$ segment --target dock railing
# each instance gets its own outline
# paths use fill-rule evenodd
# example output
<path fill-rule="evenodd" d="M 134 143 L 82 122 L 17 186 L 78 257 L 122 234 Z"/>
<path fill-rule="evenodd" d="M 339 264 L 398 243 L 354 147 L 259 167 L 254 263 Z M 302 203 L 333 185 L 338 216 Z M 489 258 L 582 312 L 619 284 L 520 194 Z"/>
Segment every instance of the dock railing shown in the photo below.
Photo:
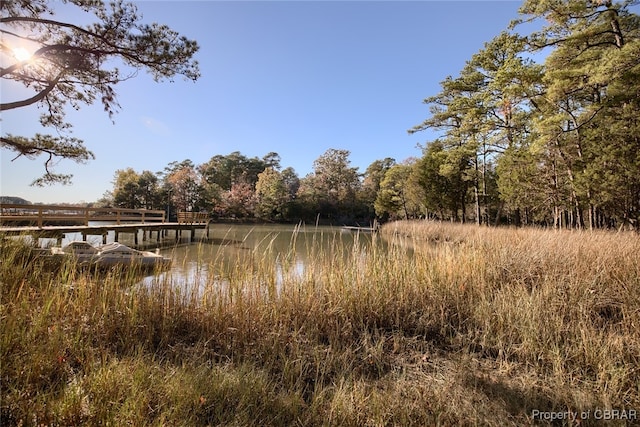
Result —
<path fill-rule="evenodd" d="M 130 209 L 122 208 L 104 208 L 50 205 L 37 205 L 9 204 L 1 203 L 0 208 L 0 225 L 36 225 L 40 227 L 58 223 L 70 223 L 88 225 L 90 221 L 111 221 L 117 224 L 132 222 L 145 223 L 162 223 L 166 222 L 165 210 Z"/>
<path fill-rule="evenodd" d="M 179 211 L 177 214 L 178 223 L 189 224 L 201 224 L 209 222 L 209 214 L 205 212 L 195 212 Z"/>

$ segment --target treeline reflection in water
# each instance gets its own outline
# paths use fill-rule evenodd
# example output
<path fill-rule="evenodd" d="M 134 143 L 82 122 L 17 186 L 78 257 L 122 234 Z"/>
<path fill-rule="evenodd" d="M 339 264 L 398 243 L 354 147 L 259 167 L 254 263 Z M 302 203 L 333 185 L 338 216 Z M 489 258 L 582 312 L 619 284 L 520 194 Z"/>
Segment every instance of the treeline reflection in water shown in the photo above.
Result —
<path fill-rule="evenodd" d="M 222 292 L 231 283 L 243 283 L 249 287 L 252 283 L 262 290 L 278 292 L 285 281 L 300 282 L 314 275 L 316 264 L 321 260 L 350 257 L 355 260 L 363 260 L 374 244 L 377 249 L 384 250 L 387 245 L 375 234 L 344 230 L 340 227 L 292 225 L 237 225 L 217 224 L 211 227 L 209 239 L 197 237 L 195 241 L 176 245 L 158 250 L 161 254 L 171 257 L 173 262 L 170 270 L 145 278 L 141 283 L 148 287 L 171 285 L 187 293 L 201 294 L 205 289 L 213 287 Z"/>

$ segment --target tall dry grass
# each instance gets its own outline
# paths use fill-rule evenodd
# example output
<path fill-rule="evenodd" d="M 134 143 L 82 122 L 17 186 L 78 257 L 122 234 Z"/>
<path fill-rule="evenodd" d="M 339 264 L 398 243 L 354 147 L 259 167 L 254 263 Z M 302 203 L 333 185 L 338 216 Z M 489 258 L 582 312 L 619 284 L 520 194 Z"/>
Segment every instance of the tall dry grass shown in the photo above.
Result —
<path fill-rule="evenodd" d="M 640 409 L 640 240 L 637 235 L 521 229 L 499 229 L 420 222 L 388 223 L 372 241 L 363 238 L 346 247 L 336 239 L 330 246 L 310 243 L 307 248 L 315 262 L 299 272 L 295 264 L 295 244 L 274 266 L 269 241 L 229 265 L 221 257 L 202 255 L 207 271 L 224 272 L 224 277 L 212 275 L 198 288 L 175 286 L 169 278 L 141 287 L 132 272 L 114 272 L 98 276 L 79 272 L 71 264 L 51 273 L 29 258 L 27 248 L 4 241 L 0 267 L 1 295 L 0 354 L 2 377 L 1 425 L 9 425 L 501 425 L 534 425 L 533 411 L 585 411 L 599 409 Z M 598 424 L 593 416 L 579 425 Z"/>

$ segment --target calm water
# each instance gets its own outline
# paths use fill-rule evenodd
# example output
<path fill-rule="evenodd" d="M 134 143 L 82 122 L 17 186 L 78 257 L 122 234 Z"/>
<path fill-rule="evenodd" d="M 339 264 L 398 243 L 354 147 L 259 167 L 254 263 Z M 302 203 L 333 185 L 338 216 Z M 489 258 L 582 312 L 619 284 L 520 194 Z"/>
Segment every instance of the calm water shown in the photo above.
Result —
<path fill-rule="evenodd" d="M 325 226 L 283 225 L 211 224 L 208 239 L 204 230 L 197 230 L 195 240 L 191 242 L 187 231 L 177 244 L 172 230 L 158 245 L 155 234 L 145 241 L 140 232 L 138 249 L 152 251 L 171 258 L 172 264 L 170 270 L 143 279 L 141 285 L 146 286 L 170 284 L 189 291 L 200 289 L 212 284 L 217 285 L 229 283 L 229 278 L 257 270 L 258 265 L 262 272 L 271 268 L 272 281 L 279 286 L 285 278 L 303 277 L 317 262 L 318 258 L 325 256 L 340 256 L 350 260 L 363 260 L 372 244 L 385 251 L 388 244 L 377 235 L 366 232 L 348 231 L 338 227 Z M 82 240 L 82 233 L 67 233 L 61 242 L 63 246 L 74 240 Z M 128 233 L 121 233 L 119 242 L 134 247 L 134 236 Z M 102 236 L 89 235 L 86 240 L 95 246 L 102 245 Z M 40 246 L 49 246 L 58 244 L 55 239 L 41 239 Z M 106 243 L 114 241 L 114 232 L 108 232 Z"/>
<path fill-rule="evenodd" d="M 368 233 L 346 232 L 339 227 L 319 226 L 265 225 L 241 225 L 213 224 L 210 230 L 209 239 L 198 239 L 205 234 L 199 231 L 196 237 L 196 242 L 182 244 L 169 248 L 159 249 L 159 253 L 172 258 L 173 262 L 170 270 L 155 276 L 145 278 L 143 284 L 170 283 L 190 289 L 194 286 L 200 288 L 212 283 L 225 283 L 230 276 L 244 273 L 256 265 L 267 266 L 273 269 L 274 279 L 277 285 L 287 276 L 293 275 L 302 276 L 316 257 L 338 251 L 346 256 L 354 250 L 365 251 L 375 239 L 375 245 L 380 240 Z"/>

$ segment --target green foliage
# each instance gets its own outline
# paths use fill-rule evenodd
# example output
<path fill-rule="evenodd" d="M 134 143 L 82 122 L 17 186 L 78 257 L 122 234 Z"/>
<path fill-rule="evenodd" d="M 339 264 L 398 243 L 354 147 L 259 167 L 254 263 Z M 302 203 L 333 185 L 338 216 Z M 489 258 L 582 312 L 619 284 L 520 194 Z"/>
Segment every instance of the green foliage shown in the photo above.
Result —
<path fill-rule="evenodd" d="M 437 95 L 427 98 L 424 102 L 430 105 L 431 116 L 421 124 L 411 129 L 410 134 L 432 128 L 440 131 L 445 135 L 438 140 L 443 152 L 438 155 L 438 170 L 422 174 L 423 187 L 430 186 L 425 180 L 426 175 L 436 179 L 439 175 L 447 179 L 447 190 L 455 202 L 433 202 L 438 196 L 431 197 L 427 204 L 443 215 L 444 204 L 451 213 L 451 217 L 465 221 L 468 201 L 473 198 L 475 202 L 475 219 L 480 224 L 482 215 L 488 221 L 487 212 L 491 211 L 486 192 L 492 160 L 497 153 L 525 138 L 527 133 L 526 126 L 530 108 L 527 102 L 527 94 L 536 92 L 535 82 L 539 79 L 539 68 L 522 57 L 523 38 L 502 32 L 466 63 L 458 78 L 447 77 L 441 84 L 443 90 Z M 432 194 L 432 189 L 426 192 Z"/>
<path fill-rule="evenodd" d="M 361 183 L 357 167 L 351 167 L 349 157 L 350 151 L 342 149 L 329 149 L 313 162 L 314 172 L 301 180 L 298 192 L 298 199 L 302 213 L 307 218 L 312 219 L 318 215 L 331 221 L 350 222 L 357 216 L 360 210 L 357 197 L 361 189 Z"/>
<path fill-rule="evenodd" d="M 350 161 L 348 158 L 350 154 L 349 150 L 339 149 L 330 149 L 313 162 L 314 171 L 314 175 L 318 189 L 328 201 L 334 202 L 339 205 L 353 199 L 360 186 L 359 176 L 357 169 L 350 166 Z"/>
<path fill-rule="evenodd" d="M 410 134 L 433 129 L 441 135 L 425 144 L 422 158 L 409 165 L 397 165 L 392 158 L 374 161 L 363 174 L 350 165 L 348 150 L 330 149 L 313 162 L 314 172 L 300 179 L 292 168 L 281 169 L 280 156 L 272 151 L 261 158 L 249 158 L 238 152 L 214 156 L 202 165 L 172 162 L 165 172 L 154 199 L 151 179 L 131 179 L 113 194 L 127 205 L 148 206 L 159 200 L 183 209 L 203 209 L 238 218 L 256 217 L 268 220 L 322 220 L 337 223 L 354 223 L 371 220 L 376 214 L 384 218 L 426 216 L 465 221 L 475 219 L 477 224 L 532 223 L 558 227 L 640 227 L 639 97 L 640 79 L 640 18 L 628 10 L 632 2 L 544 1 L 525 1 L 521 9 L 522 18 L 515 21 L 510 31 L 501 32 L 470 58 L 457 76 L 447 76 L 441 83 L 441 92 L 425 99 L 431 115 L 420 124 L 409 130 Z M 520 22 L 544 20 L 541 29 L 525 36 L 513 31 Z M 535 63 L 534 59 L 539 52 L 547 55 L 543 63 Z M 27 141 L 23 142 L 25 155 L 30 155 Z M 137 193 L 147 188 L 146 197 Z"/>
<path fill-rule="evenodd" d="M 255 212 L 257 217 L 267 220 L 285 219 L 286 215 L 285 208 L 290 200 L 291 195 L 288 189 L 284 178 L 281 173 L 272 168 L 268 168 L 258 175 L 258 181 L 256 184 L 256 190 L 257 202 Z"/>
<path fill-rule="evenodd" d="M 545 96 L 539 99 L 540 116 L 534 123 L 537 136 L 535 143 L 556 159 L 555 164 L 565 178 L 563 191 L 568 195 L 568 205 L 572 207 L 576 225 L 598 226 L 598 216 L 605 216 L 623 225 L 629 223 L 638 226 L 637 206 L 640 195 L 627 191 L 625 170 L 638 170 L 638 164 L 627 153 L 636 150 L 633 121 L 629 113 L 638 116 L 638 104 L 621 92 L 622 87 L 627 94 L 637 92 L 640 63 L 637 50 L 640 42 L 640 18 L 628 11 L 626 3 L 569 1 L 562 7 L 554 7 L 546 3 L 538 4 L 534 9 L 528 1 L 523 7 L 522 12 L 546 18 L 548 23 L 542 30 L 531 35 L 530 44 L 534 50 L 549 47 L 553 48 L 545 63 Z M 627 194 L 624 199 L 613 205 L 603 201 L 613 199 L 618 191 Z M 637 187 L 637 181 L 632 178 L 631 188 Z M 622 165 L 619 169 L 612 161 Z"/>
<path fill-rule="evenodd" d="M 465 207 L 469 200 L 475 200 L 475 216 L 478 223 L 484 205 L 485 212 L 496 212 L 497 221 L 503 207 L 507 207 L 506 219 L 513 217 L 518 224 L 524 212 L 524 222 L 532 221 L 557 226 L 588 227 L 617 226 L 640 227 L 637 147 L 638 89 L 640 85 L 640 17 L 627 10 L 632 2 L 536 1 L 524 2 L 520 11 L 524 18 L 514 22 L 514 27 L 525 21 L 545 20 L 542 29 L 526 36 L 505 32 L 497 36 L 469 60 L 457 78 L 448 77 L 441 83 L 442 92 L 425 100 L 432 114 L 421 124 L 411 129 L 410 134 L 432 128 L 442 133 L 437 175 L 433 169 L 433 157 L 423 165 L 432 172 L 422 175 L 427 194 L 432 194 L 428 187 L 444 187 L 436 181 L 442 176 L 455 186 L 446 192 L 456 192 L 463 222 L 466 216 Z M 485 193 L 490 186 L 493 163 L 497 165 L 497 183 L 501 202 Z M 542 51 L 548 54 L 543 65 L 535 64 L 529 54 Z"/>
<path fill-rule="evenodd" d="M 64 136 L 55 136 L 38 134 L 30 138 L 8 134 L 0 137 L 0 147 L 6 149 L 17 152 L 17 157 L 24 156 L 30 159 L 35 159 L 42 155 L 46 155 L 46 160 L 44 164 L 45 174 L 33 181 L 32 185 L 38 186 L 42 186 L 53 183 L 70 184 L 72 175 L 66 174 L 60 174 L 53 172 L 53 167 L 59 158 L 64 158 L 72 160 L 77 163 L 83 164 L 90 160 L 95 158 L 94 154 L 85 147 L 82 141 L 76 138 Z"/>
<path fill-rule="evenodd" d="M 421 204 L 423 200 L 419 183 L 413 177 L 415 173 L 416 163 L 404 163 L 391 166 L 386 172 L 383 179 L 380 183 L 380 187 L 375 202 L 375 208 L 376 214 L 380 217 L 388 216 L 391 219 L 403 218 L 404 219 L 415 218 L 421 214 Z"/>
<path fill-rule="evenodd" d="M 158 185 L 158 177 L 153 173 L 149 171 L 144 171 L 139 174 L 131 168 L 121 170 L 117 170 L 113 181 L 114 187 L 112 194 L 112 201 L 114 205 L 118 207 L 136 209 L 140 208 L 153 209 L 157 209 L 162 207 L 161 195 Z"/>
<path fill-rule="evenodd" d="M 4 1 L 0 3 L 3 42 L 2 51 L 7 58 L 11 55 L 9 46 L 25 42 L 36 48 L 29 59 L 19 60 L 0 70 L 0 77 L 22 84 L 31 93 L 26 98 L 15 101 L 2 100 L 0 111 L 26 107 L 37 103 L 44 111 L 40 118 L 41 125 L 54 127 L 58 133 L 68 132 L 72 125 L 64 121 L 66 106 L 79 109 L 82 104 L 89 105 L 99 100 L 110 117 L 119 109 L 115 85 L 136 75 L 139 70 L 148 71 L 157 82 L 179 75 L 194 81 L 199 78 L 198 64 L 193 58 L 199 47 L 195 41 L 187 39 L 165 25 L 141 23 L 134 3 L 71 0 L 67 2 L 76 6 L 96 22 L 83 26 L 56 20 L 55 2 L 48 0 Z M 37 185 L 59 182 L 68 183 L 71 176 L 52 173 L 53 158 L 69 159 L 82 163 L 94 157 L 79 139 L 66 136 L 37 135 L 33 137 L 3 135 L 1 141 L 1 147 L 31 158 L 43 154 L 47 157 L 44 176 L 33 182 Z"/>
<path fill-rule="evenodd" d="M 206 182 L 210 184 L 215 184 L 225 191 L 229 191 L 234 184 L 245 183 L 255 186 L 259 174 L 269 167 L 279 166 L 279 155 L 272 152 L 266 155 L 265 159 L 253 158 L 248 158 L 239 152 L 235 151 L 225 156 L 221 155 L 215 155 L 207 162 L 199 166 L 199 170 Z"/>
<path fill-rule="evenodd" d="M 362 185 L 361 190 L 358 194 L 358 202 L 362 205 L 364 215 L 370 218 L 376 217 L 375 204 L 380 188 L 380 184 L 384 178 L 386 172 L 396 163 L 395 159 L 388 157 L 382 160 L 376 160 L 369 165 L 362 177 Z M 379 216 L 379 218 L 386 219 L 386 215 Z"/>
<path fill-rule="evenodd" d="M 376 160 L 369 165 L 366 170 L 363 177 L 363 190 L 373 195 L 373 200 L 374 200 L 387 171 L 396 164 L 395 159 L 390 158 L 386 158 L 382 160 Z"/>
<path fill-rule="evenodd" d="M 461 198 L 466 198 L 466 187 L 458 174 L 452 173 L 445 145 L 439 140 L 431 142 L 426 148 L 424 156 L 417 162 L 415 175 L 417 183 L 421 186 L 424 196 L 423 203 L 427 211 L 438 216 L 440 219 L 444 219 L 448 216 L 452 218 L 458 218 Z"/>
<path fill-rule="evenodd" d="M 268 170 L 281 174 L 277 171 L 280 167 L 280 157 L 278 153 L 272 152 L 267 153 L 262 159 L 255 157 L 249 158 L 237 151 L 226 155 L 215 155 L 207 162 L 198 166 L 197 170 L 202 175 L 203 202 L 207 209 L 214 211 L 218 215 L 224 217 L 244 218 L 256 216 L 265 219 L 272 219 L 269 213 L 273 213 L 281 219 L 284 207 L 280 205 L 280 201 L 267 201 L 268 197 L 264 198 L 264 203 L 260 204 L 264 196 L 257 191 L 257 185 L 260 180 L 260 176 Z M 282 182 L 291 198 L 297 190 L 297 176 L 292 168 L 287 168 L 282 173 Z M 280 207 L 268 206 L 274 203 Z"/>

